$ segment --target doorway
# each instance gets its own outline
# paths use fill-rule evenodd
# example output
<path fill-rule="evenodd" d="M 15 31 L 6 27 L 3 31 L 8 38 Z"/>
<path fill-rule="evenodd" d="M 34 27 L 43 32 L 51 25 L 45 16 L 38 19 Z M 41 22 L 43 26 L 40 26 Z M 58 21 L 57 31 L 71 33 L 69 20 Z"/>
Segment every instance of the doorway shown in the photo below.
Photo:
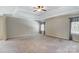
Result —
<path fill-rule="evenodd" d="M 39 33 L 45 35 L 45 22 L 41 22 L 39 25 Z"/>

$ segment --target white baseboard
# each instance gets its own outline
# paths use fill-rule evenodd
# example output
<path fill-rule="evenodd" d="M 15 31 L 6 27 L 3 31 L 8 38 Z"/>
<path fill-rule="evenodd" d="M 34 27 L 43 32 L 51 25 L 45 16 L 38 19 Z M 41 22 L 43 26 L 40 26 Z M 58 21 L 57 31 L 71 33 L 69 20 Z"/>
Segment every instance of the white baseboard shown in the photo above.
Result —
<path fill-rule="evenodd" d="M 63 39 L 70 40 L 67 38 L 60 37 L 58 36 L 50 35 L 46 35 L 46 36 L 53 37 L 61 39 Z"/>
<path fill-rule="evenodd" d="M 8 35 L 8 39 L 11 38 L 16 38 L 25 37 L 34 36 L 38 34 L 22 34 L 20 35 Z"/>

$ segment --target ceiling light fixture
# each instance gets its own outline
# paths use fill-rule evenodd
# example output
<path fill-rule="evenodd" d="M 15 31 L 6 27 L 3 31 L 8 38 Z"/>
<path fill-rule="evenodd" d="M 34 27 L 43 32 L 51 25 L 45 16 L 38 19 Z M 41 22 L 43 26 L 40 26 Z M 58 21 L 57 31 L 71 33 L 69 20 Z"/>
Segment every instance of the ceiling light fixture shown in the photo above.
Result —
<path fill-rule="evenodd" d="M 39 12 L 42 11 L 46 11 L 44 6 L 37 6 L 33 8 L 35 9 L 34 12 L 39 11 Z"/>

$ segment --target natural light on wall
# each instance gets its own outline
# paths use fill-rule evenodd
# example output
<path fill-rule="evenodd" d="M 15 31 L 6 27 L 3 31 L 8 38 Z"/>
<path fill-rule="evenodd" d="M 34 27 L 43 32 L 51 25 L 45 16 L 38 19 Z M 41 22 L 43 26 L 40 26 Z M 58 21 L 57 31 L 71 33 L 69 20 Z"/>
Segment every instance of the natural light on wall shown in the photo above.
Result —
<path fill-rule="evenodd" d="M 79 22 L 72 22 L 71 25 L 71 33 L 74 34 L 79 34 Z"/>

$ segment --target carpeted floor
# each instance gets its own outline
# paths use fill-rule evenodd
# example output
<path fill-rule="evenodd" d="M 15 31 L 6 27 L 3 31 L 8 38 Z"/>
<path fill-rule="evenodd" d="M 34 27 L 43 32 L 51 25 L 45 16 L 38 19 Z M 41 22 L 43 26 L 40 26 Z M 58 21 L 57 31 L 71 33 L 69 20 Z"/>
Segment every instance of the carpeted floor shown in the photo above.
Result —
<path fill-rule="evenodd" d="M 69 52 L 69 53 L 74 52 L 79 52 L 79 43 L 77 42 L 66 40 L 62 39 L 54 38 L 43 36 L 28 36 L 30 37 L 25 37 L 17 38 L 9 39 L 6 41 L 0 41 L 0 53 L 53 53 L 51 52 L 55 53 L 59 53 L 60 51 L 60 53 Z"/>

